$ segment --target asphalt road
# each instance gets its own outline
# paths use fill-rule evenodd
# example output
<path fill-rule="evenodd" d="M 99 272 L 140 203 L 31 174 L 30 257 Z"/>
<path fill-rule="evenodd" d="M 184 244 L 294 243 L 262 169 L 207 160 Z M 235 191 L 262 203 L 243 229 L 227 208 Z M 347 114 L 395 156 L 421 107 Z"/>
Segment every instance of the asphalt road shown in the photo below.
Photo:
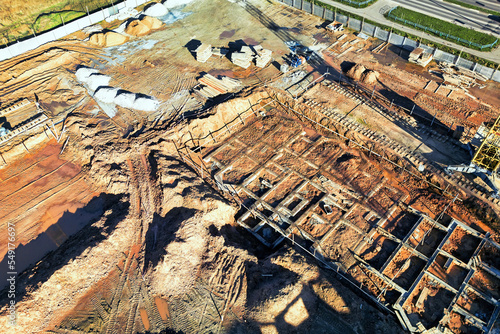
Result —
<path fill-rule="evenodd" d="M 470 4 L 487 9 L 488 9 L 500 12 L 500 1 L 496 0 L 459 0 L 462 2 Z"/>
<path fill-rule="evenodd" d="M 477 30 L 480 30 L 487 33 L 492 33 L 500 37 L 500 22 L 496 20 L 490 15 L 473 9 L 467 8 L 437 0 L 391 0 L 394 4 L 431 16 L 438 18 Z"/>

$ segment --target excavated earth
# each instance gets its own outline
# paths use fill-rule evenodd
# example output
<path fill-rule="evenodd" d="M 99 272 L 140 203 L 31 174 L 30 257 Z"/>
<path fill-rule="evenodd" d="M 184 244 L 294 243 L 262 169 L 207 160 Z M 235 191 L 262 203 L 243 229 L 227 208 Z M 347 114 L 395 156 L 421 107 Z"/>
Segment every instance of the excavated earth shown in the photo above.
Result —
<path fill-rule="evenodd" d="M 278 67 L 269 66 L 259 72 L 238 68 L 225 59 L 212 59 L 206 64 L 196 63 L 185 43 L 197 38 L 221 47 L 238 40 L 271 48 L 279 56 L 288 52 L 282 38 L 269 30 L 261 18 L 273 14 L 282 27 L 299 25 L 305 33 L 318 23 L 319 19 L 284 8 L 260 3 L 265 16 L 251 15 L 234 1 L 197 1 L 184 9 L 190 16 L 141 38 L 131 37 L 128 54 L 122 49 L 102 49 L 71 36 L 66 40 L 49 43 L 28 53 L 0 63 L 0 108 L 26 97 L 33 103 L 22 116 L 27 119 L 38 114 L 34 101 L 53 122 L 0 146 L 0 271 L 6 272 L 8 222 L 16 226 L 16 252 L 19 274 L 16 280 L 16 333 L 170 333 L 399 333 L 403 331 L 395 317 L 383 312 L 351 290 L 313 258 L 297 250 L 291 242 L 285 242 L 276 250 L 268 249 L 234 220 L 240 206 L 226 199 L 178 156 L 176 145 L 192 139 L 211 135 L 269 94 L 265 88 L 255 88 L 261 81 L 275 79 L 279 74 Z M 109 118 L 73 74 L 81 64 L 98 67 L 103 73 L 113 76 L 111 84 L 135 92 L 154 95 L 162 101 L 166 117 L 119 108 L 117 117 Z M 208 105 L 203 117 L 184 120 L 176 110 L 200 109 L 204 104 L 188 93 L 201 71 L 224 74 L 241 79 L 248 88 L 223 103 Z M 381 165 L 388 177 L 406 185 L 415 196 L 411 205 L 427 213 L 439 213 L 452 200 L 412 179 L 398 179 L 395 171 Z M 474 202 L 468 206 L 457 201 L 448 209 L 454 216 L 483 231 L 491 231 L 468 208 L 472 206 L 477 213 L 483 210 L 482 204 Z M 410 95 L 396 78 L 396 70 L 365 64 L 381 73 L 379 81 L 387 84 L 386 90 L 400 90 L 403 97 Z M 0 294 L 0 328 L 8 329 L 9 300 L 5 288 Z M 422 103 L 426 103 L 425 79 L 415 76 Z M 473 123 L 477 124 L 497 109 L 483 107 Z M 318 99 L 323 87 L 311 89 L 306 97 Z M 430 182 L 439 183 L 443 180 L 429 174 Z M 480 102 L 465 100 L 475 109 Z M 434 103 L 432 108 L 440 108 L 446 102 Z M 158 44 L 156 49 L 147 48 L 149 42 Z M 384 124 L 373 121 L 374 130 Z M 211 14 L 211 23 L 201 20 Z M 464 118 L 467 110 L 454 116 Z M 311 42 L 311 36 L 299 36 Z M 362 108 L 358 117 L 366 117 Z M 453 111 L 455 104 L 446 107 Z"/>

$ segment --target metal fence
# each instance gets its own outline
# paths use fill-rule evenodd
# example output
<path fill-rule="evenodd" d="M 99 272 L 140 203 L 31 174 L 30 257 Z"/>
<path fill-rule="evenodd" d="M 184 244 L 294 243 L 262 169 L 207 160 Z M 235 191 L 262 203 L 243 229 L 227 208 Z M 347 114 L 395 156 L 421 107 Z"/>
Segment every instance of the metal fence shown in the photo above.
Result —
<path fill-rule="evenodd" d="M 467 45 L 476 47 L 482 50 L 486 48 L 490 48 L 494 46 L 498 42 L 498 38 L 492 43 L 485 45 L 476 43 L 450 34 L 444 33 L 438 30 L 410 21 L 401 18 L 392 14 L 392 11 L 399 7 L 393 7 L 386 15 L 394 20 L 401 22 L 406 25 L 413 26 L 419 28 L 425 32 L 431 32 L 438 36 L 443 37 L 447 39 L 451 39 Z"/>
<path fill-rule="evenodd" d="M 44 44 L 64 37 L 70 34 L 80 30 L 90 25 L 95 24 L 118 12 L 121 9 L 126 8 L 135 7 L 150 1 L 151 0 L 127 0 L 110 7 L 72 21 L 52 30 L 32 37 L 0 49 L 0 61 L 14 57 L 29 51 L 35 49 Z"/>
<path fill-rule="evenodd" d="M 488 79 L 500 82 L 500 71 L 487 67 L 478 64 L 432 47 L 427 46 L 413 40 L 382 29 L 376 26 L 350 17 L 333 11 L 305 0 L 278 0 L 283 3 L 303 10 L 309 13 L 331 21 L 337 21 L 345 25 L 354 30 L 361 31 L 368 35 L 390 43 L 398 47 L 411 51 L 417 47 L 421 47 L 427 52 L 434 55 L 432 56 L 438 61 L 455 64 L 457 66 L 474 71 L 484 76 Z"/>

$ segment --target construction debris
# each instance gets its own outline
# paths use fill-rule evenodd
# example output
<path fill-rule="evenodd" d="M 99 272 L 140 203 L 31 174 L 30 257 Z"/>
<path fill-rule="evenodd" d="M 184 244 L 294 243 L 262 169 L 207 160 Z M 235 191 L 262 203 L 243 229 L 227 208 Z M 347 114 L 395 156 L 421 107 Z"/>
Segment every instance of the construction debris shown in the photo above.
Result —
<path fill-rule="evenodd" d="M 204 63 L 211 57 L 212 53 L 212 49 L 210 44 L 207 44 L 203 43 L 195 50 L 196 56 L 196 60 L 200 62 Z"/>
<path fill-rule="evenodd" d="M 326 26 L 326 29 L 332 32 L 339 32 L 344 31 L 344 27 L 342 23 L 335 21 L 333 21 L 333 22 Z"/>
<path fill-rule="evenodd" d="M 366 67 L 361 64 L 357 64 L 347 71 L 347 76 L 355 80 L 360 80 L 362 75 L 366 71 Z"/>
<path fill-rule="evenodd" d="M 410 53 L 409 58 L 409 62 L 417 64 L 424 67 L 428 65 L 432 60 L 433 58 L 432 54 L 425 52 L 423 48 L 416 48 Z"/>
<path fill-rule="evenodd" d="M 2 137 L 10 133 L 10 130 L 9 130 L 5 128 L 0 126 L 0 137 Z"/>
<path fill-rule="evenodd" d="M 367 69 L 362 75 L 361 77 L 361 81 L 366 84 L 373 84 L 376 82 L 377 82 L 379 76 L 379 72 L 372 70 Z"/>

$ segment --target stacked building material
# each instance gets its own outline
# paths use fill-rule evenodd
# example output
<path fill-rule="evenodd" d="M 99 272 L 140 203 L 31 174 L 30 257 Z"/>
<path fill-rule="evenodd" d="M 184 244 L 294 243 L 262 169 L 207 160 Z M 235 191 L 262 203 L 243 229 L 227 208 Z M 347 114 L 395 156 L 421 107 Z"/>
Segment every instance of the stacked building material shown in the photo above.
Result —
<path fill-rule="evenodd" d="M 220 79 L 218 79 L 213 76 L 209 74 L 205 74 L 202 78 L 198 79 L 200 86 L 196 87 L 195 91 L 205 98 L 212 98 L 219 95 L 228 93 L 236 91 L 241 85 L 241 81 L 227 77 L 223 77 Z"/>
<path fill-rule="evenodd" d="M 416 48 L 410 53 L 408 61 L 417 64 L 424 67 L 427 66 L 432 59 L 432 54 L 425 52 L 423 48 Z"/>
<path fill-rule="evenodd" d="M 253 57 L 253 53 L 250 47 L 246 46 L 242 46 L 240 52 L 233 52 L 231 55 L 231 59 L 234 64 L 244 68 L 248 68 L 251 64 Z"/>
<path fill-rule="evenodd" d="M 266 66 L 271 60 L 272 50 L 264 49 L 262 46 L 258 45 L 253 48 L 256 52 L 255 61 L 256 59 L 256 66 L 262 68 Z"/>
<path fill-rule="evenodd" d="M 207 44 L 203 43 L 195 50 L 196 54 L 196 57 L 197 61 L 204 63 L 205 62 L 211 57 L 212 53 L 212 48 L 210 44 Z"/>

